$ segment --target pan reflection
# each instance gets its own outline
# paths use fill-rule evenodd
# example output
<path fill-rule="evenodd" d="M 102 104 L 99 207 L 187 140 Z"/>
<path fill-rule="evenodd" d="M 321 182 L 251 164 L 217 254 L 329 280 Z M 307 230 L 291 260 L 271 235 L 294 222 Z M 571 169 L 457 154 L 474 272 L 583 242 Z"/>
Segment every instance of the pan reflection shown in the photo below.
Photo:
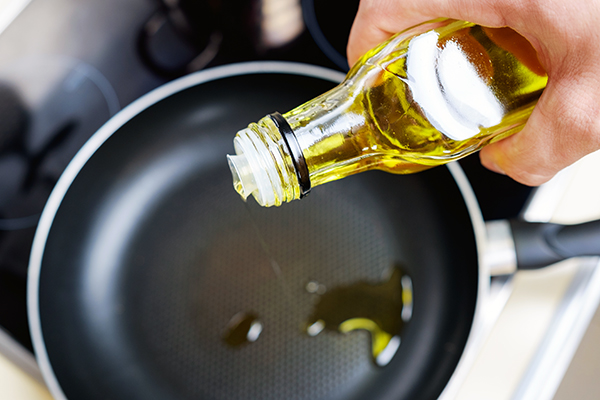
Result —
<path fill-rule="evenodd" d="M 240 312 L 232 317 L 226 329 L 226 331 L 223 337 L 223 341 L 228 345 L 235 348 L 246 344 L 255 342 L 259 337 L 263 329 L 263 325 L 259 318 L 255 313 L 251 312 L 246 313 Z"/>

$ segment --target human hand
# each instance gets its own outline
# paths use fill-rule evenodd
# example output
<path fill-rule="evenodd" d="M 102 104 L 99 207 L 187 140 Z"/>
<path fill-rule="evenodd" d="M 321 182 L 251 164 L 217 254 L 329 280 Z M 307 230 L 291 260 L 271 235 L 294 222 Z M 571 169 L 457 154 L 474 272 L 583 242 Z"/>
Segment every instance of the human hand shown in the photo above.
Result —
<path fill-rule="evenodd" d="M 600 148 L 600 3 L 596 0 L 575 0 L 571 2 L 558 0 L 362 0 L 350 34 L 347 52 L 350 66 L 364 53 L 396 33 L 423 22 L 441 17 L 463 20 L 490 27 L 508 26 L 526 38 L 537 51 L 539 60 L 548 74 L 548 84 L 523 130 L 519 133 L 485 147 L 480 153 L 481 163 L 492 171 L 506 174 L 522 184 L 537 186 L 547 181 L 562 169 L 588 154 Z"/>

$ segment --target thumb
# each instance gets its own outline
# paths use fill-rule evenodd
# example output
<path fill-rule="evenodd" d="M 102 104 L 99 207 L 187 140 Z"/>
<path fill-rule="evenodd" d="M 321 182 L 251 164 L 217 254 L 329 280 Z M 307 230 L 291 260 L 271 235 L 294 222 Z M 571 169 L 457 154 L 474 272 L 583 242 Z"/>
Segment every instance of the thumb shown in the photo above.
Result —
<path fill-rule="evenodd" d="M 580 85 L 573 87 L 577 80 L 570 78 L 549 83 L 523 130 L 514 135 L 485 147 L 480 153 L 481 162 L 487 168 L 493 171 L 506 174 L 520 183 L 531 186 L 537 186 L 549 180 L 558 172 L 584 156 L 600 148 L 600 127 L 596 107 L 599 99 L 590 99 L 589 86 Z"/>

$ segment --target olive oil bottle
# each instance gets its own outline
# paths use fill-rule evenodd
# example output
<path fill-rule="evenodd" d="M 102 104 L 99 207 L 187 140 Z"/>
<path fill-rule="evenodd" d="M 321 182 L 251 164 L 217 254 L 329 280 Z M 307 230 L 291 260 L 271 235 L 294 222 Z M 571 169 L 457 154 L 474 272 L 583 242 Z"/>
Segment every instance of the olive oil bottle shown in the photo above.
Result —
<path fill-rule="evenodd" d="M 520 130 L 526 122 L 547 82 L 547 76 L 529 42 L 510 28 L 487 28 L 463 21 L 437 20 L 403 31 L 365 54 L 352 68 L 343 82 L 333 89 L 284 114 L 274 113 L 238 132 L 234 140 L 236 155 L 228 155 L 235 189 L 245 200 L 251 193 L 261 206 L 272 206 L 303 197 L 315 186 L 367 170 L 376 169 L 398 174 L 412 173 L 459 159 L 478 150 L 487 143 L 503 138 Z"/>

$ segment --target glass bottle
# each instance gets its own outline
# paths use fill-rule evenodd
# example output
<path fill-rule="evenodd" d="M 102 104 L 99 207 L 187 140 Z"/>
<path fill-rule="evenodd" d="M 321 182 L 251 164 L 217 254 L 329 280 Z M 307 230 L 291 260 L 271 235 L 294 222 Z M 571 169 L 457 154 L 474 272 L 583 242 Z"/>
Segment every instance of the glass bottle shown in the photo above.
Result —
<path fill-rule="evenodd" d="M 459 159 L 478 150 L 486 144 L 505 137 L 522 129 L 547 83 L 547 76 L 529 42 L 510 28 L 487 28 L 463 21 L 437 20 L 403 31 L 365 54 L 352 68 L 343 82 L 331 90 L 284 114 L 270 114 L 237 133 L 234 142 L 236 155 L 227 155 L 235 188 L 245 200 L 251 193 L 262 206 L 278 205 L 303 197 L 315 186 L 367 170 L 376 169 L 398 174 L 412 173 Z"/>

